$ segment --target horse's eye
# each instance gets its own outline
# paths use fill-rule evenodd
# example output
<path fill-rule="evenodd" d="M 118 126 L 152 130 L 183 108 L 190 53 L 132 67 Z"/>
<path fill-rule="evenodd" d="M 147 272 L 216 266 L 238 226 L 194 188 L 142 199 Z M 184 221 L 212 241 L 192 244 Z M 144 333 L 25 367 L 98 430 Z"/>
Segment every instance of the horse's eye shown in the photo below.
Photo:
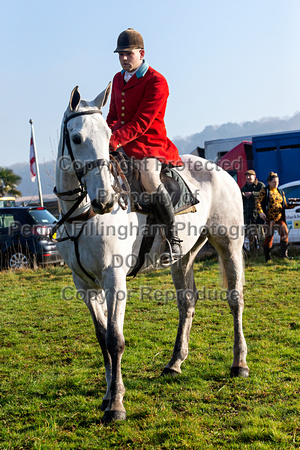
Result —
<path fill-rule="evenodd" d="M 72 136 L 72 142 L 76 145 L 80 145 L 82 141 L 81 138 L 81 136 L 77 134 L 77 135 Z"/>

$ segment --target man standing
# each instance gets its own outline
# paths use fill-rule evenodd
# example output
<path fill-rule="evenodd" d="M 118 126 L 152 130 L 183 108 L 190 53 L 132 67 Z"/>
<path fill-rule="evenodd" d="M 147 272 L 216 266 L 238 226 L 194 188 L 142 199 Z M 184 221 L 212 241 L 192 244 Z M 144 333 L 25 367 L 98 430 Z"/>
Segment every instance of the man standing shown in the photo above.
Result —
<path fill-rule="evenodd" d="M 257 180 L 255 170 L 247 170 L 246 174 L 246 183 L 241 189 L 243 201 L 244 216 L 245 230 L 245 246 L 250 252 L 254 245 L 255 250 L 259 245 L 259 241 L 261 237 L 262 230 L 260 225 L 264 223 L 259 217 L 258 213 L 255 206 L 255 202 L 258 196 L 260 191 L 265 185 Z"/>
<path fill-rule="evenodd" d="M 241 189 L 243 201 L 244 213 L 244 221 L 246 225 L 256 224 L 258 217 L 258 213 L 255 206 L 255 201 L 258 197 L 260 191 L 265 185 L 261 182 L 257 180 L 255 170 L 248 170 L 245 174 L 246 178 L 246 183 Z"/>
<path fill-rule="evenodd" d="M 174 210 L 171 199 L 160 179 L 161 168 L 163 163 L 175 165 L 180 165 L 181 161 L 176 146 L 168 139 L 164 119 L 169 91 L 166 79 L 149 65 L 144 58 L 145 54 L 143 38 L 140 33 L 130 27 L 119 35 L 115 52 L 119 54 L 119 60 L 123 70 L 115 75 L 113 82 L 110 106 L 107 122 L 112 132 L 110 143 L 110 150 L 114 151 L 121 147 L 128 156 L 135 159 L 141 174 L 141 181 L 145 190 L 150 194 L 151 201 L 161 222 L 166 225 L 166 237 L 169 244 L 168 248 L 162 259 L 163 263 L 170 264 L 181 257 L 181 247 L 176 228 Z"/>

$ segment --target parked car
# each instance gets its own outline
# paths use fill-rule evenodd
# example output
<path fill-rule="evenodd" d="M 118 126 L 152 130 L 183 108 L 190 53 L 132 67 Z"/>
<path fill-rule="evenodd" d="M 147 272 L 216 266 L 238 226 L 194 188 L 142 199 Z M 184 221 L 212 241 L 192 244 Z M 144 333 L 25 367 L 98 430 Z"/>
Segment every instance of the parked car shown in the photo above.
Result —
<path fill-rule="evenodd" d="M 51 264 L 63 264 L 62 258 L 58 251 L 55 243 L 51 241 L 49 237 L 51 229 L 57 221 L 53 215 L 43 207 L 8 207 L 6 208 L 0 208 L 0 234 L 1 268 L 9 268 L 13 269 L 20 268 L 44 266 Z"/>
<path fill-rule="evenodd" d="M 286 221 L 289 231 L 289 243 L 300 243 L 300 206 L 295 206 L 295 208 L 285 210 Z M 280 188 L 284 191 L 287 201 L 291 203 L 294 202 L 300 203 L 300 180 L 299 180 L 281 185 Z M 274 238 L 274 243 L 279 243 L 280 239 L 279 234 L 275 231 Z"/>
<path fill-rule="evenodd" d="M 16 202 L 14 197 L 10 197 L 6 196 L 7 197 L 0 197 L 0 207 L 12 207 L 16 206 Z"/>

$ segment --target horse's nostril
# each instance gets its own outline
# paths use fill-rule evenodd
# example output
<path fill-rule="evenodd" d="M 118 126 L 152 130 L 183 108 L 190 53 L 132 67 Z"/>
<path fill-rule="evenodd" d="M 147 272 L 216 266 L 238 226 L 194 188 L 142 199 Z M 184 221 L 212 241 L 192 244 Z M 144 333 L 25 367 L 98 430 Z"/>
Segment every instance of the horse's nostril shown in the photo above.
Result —
<path fill-rule="evenodd" d="M 111 212 L 114 206 L 114 201 L 105 203 L 99 202 L 97 200 L 93 200 L 91 203 L 93 211 L 98 214 L 105 214 Z"/>
<path fill-rule="evenodd" d="M 76 135 L 72 136 L 72 142 L 76 145 L 77 145 L 81 144 L 82 140 L 80 135 Z"/>

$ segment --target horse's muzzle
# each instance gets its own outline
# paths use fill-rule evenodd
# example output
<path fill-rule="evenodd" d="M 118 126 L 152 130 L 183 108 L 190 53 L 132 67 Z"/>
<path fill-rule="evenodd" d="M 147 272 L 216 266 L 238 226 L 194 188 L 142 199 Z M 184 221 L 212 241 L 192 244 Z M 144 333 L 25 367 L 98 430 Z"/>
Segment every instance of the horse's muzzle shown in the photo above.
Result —
<path fill-rule="evenodd" d="M 115 201 L 115 196 L 111 196 L 111 198 L 110 200 L 103 203 L 104 202 L 97 201 L 95 198 L 91 203 L 91 205 L 93 210 L 96 214 L 100 214 L 102 215 L 108 213 L 110 213 L 113 209 Z"/>

